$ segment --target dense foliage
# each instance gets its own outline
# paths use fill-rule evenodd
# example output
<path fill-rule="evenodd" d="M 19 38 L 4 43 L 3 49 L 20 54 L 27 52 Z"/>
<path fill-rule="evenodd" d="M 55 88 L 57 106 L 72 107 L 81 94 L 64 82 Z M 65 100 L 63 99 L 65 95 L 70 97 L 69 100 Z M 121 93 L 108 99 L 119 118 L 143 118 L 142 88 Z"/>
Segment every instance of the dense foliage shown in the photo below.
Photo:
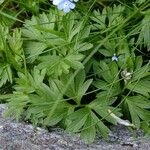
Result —
<path fill-rule="evenodd" d="M 52 1 L 42 0 L 9 0 L 7 1 L 0 1 L 0 83 L 0 98 L 2 103 L 7 103 L 8 109 L 6 115 L 16 118 L 17 120 L 22 119 L 30 122 L 36 125 L 47 127 L 58 125 L 64 128 L 69 132 L 74 133 L 79 133 L 86 143 L 90 143 L 94 141 L 97 132 L 103 137 L 106 139 L 110 131 L 109 124 L 115 125 L 119 123 L 134 129 L 143 128 L 146 134 L 150 134 L 150 52 L 150 0 L 115 1 L 100 0 L 92 1 L 93 0 L 86 1 L 82 0 L 76 1 L 76 8 L 67 13 L 57 9 L 52 3 Z"/>

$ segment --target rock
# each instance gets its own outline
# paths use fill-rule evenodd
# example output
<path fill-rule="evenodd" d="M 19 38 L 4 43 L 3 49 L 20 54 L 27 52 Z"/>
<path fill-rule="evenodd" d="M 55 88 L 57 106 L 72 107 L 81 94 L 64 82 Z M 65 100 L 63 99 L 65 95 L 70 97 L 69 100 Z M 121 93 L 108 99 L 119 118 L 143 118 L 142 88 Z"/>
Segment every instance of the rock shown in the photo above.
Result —
<path fill-rule="evenodd" d="M 146 138 L 144 139 L 142 131 L 136 131 L 137 138 L 134 138 L 133 133 L 130 132 L 126 127 L 119 125 L 115 127 L 111 127 L 112 131 L 112 133 L 110 133 L 109 138 L 107 141 L 99 137 L 97 137 L 94 143 L 90 145 L 85 144 L 79 137 L 79 135 L 71 135 L 66 133 L 63 129 L 57 128 L 52 128 L 50 133 L 46 129 L 38 128 L 40 127 L 34 128 L 31 124 L 23 123 L 25 122 L 17 123 L 11 119 L 6 119 L 3 117 L 3 113 L 5 109 L 5 105 L 0 104 L 0 150 L 121 150 L 149 150 L 150 148 L 150 143 L 149 139 Z"/>

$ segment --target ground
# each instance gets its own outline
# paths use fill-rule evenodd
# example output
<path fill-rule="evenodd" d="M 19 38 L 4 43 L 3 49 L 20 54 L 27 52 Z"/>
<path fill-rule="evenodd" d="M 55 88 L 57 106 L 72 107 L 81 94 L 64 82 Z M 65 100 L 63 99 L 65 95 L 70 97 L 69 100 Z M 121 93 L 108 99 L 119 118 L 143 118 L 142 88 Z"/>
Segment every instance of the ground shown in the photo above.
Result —
<path fill-rule="evenodd" d="M 35 128 L 30 124 L 28 124 L 23 122 L 17 123 L 11 119 L 6 119 L 3 117 L 3 113 L 5 109 L 5 105 L 0 105 L 0 150 L 149 150 L 150 148 L 150 141 L 148 138 L 144 138 L 143 136 L 143 132 L 141 131 L 130 132 L 126 127 L 122 126 L 119 125 L 115 127 L 111 127 L 112 131 L 112 132 L 109 136 L 109 140 L 103 140 L 102 138 L 98 137 L 96 139 L 94 143 L 89 145 L 85 144 L 82 140 L 81 141 L 78 135 L 71 135 L 67 133 L 63 130 L 59 128 L 52 128 L 50 132 L 44 129 L 37 127 L 39 128 Z"/>

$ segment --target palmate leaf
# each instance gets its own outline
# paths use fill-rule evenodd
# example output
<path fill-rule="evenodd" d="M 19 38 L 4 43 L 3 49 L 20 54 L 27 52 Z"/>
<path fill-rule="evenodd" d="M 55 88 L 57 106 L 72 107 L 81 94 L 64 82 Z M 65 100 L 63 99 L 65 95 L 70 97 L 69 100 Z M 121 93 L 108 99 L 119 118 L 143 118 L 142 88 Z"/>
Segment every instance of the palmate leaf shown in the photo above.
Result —
<path fill-rule="evenodd" d="M 114 62 L 109 63 L 111 64 L 107 64 L 103 61 L 100 61 L 100 63 L 97 63 L 94 67 L 94 69 L 96 65 L 97 66 L 96 69 L 98 73 L 99 71 L 100 76 L 99 74 L 100 79 L 98 79 L 94 82 L 93 83 L 93 84 L 96 88 L 101 89 L 107 91 L 108 91 L 108 95 L 111 94 L 117 95 L 118 94 L 121 92 L 120 84 L 119 79 L 118 67 L 116 63 Z"/>
<path fill-rule="evenodd" d="M 41 62 L 38 66 L 39 69 L 43 69 L 45 68 L 47 69 L 47 73 L 49 76 L 58 77 L 56 76 L 61 76 L 62 74 L 63 73 L 68 74 L 70 69 L 71 68 L 72 68 L 76 70 L 77 69 L 83 69 L 84 67 L 82 63 L 81 62 L 84 57 L 84 55 L 80 54 L 69 54 L 71 55 L 63 56 L 52 55 L 46 56 L 40 56 L 39 59 Z"/>
<path fill-rule="evenodd" d="M 20 53 L 20 56 L 22 51 L 19 50 L 22 49 L 22 45 L 23 41 L 21 37 L 21 31 L 18 29 L 17 29 L 15 30 L 14 31 L 12 36 L 9 36 L 8 40 L 10 48 L 11 48 L 14 53 L 15 54 L 19 55 Z"/>
<path fill-rule="evenodd" d="M 54 125 L 61 121 L 64 118 L 68 111 L 68 107 L 65 103 L 64 99 L 63 98 L 63 94 L 61 90 L 63 89 L 63 85 L 62 84 L 59 80 L 55 79 L 50 79 L 49 81 L 49 85 L 47 85 L 42 82 L 38 82 L 34 81 L 36 86 L 35 89 L 35 94 L 31 94 L 29 95 L 30 99 L 30 104 L 28 109 L 27 110 L 27 114 L 29 119 L 35 123 L 41 123 L 44 125 Z M 55 106 L 55 108 L 52 113 L 51 111 L 54 106 Z M 59 94 L 59 98 L 58 96 Z M 56 107 L 55 105 L 56 104 Z"/>
<path fill-rule="evenodd" d="M 84 71 L 85 70 L 81 70 L 77 75 L 74 80 L 74 88 L 73 86 L 75 93 L 76 97 L 75 98 L 77 103 L 80 104 L 81 102 L 82 97 L 85 95 L 93 80 L 91 79 L 86 80 L 86 75 Z"/>
<path fill-rule="evenodd" d="M 100 61 L 99 66 L 101 70 L 101 74 L 105 81 L 109 83 L 113 83 L 112 82 L 114 79 L 112 75 L 109 67 L 104 61 Z"/>
<path fill-rule="evenodd" d="M 55 100 L 58 94 L 60 94 L 60 89 L 64 88 L 63 87 L 63 86 L 59 80 L 49 80 L 49 85 L 51 86 L 49 86 L 44 83 L 43 82 L 46 72 L 46 70 L 45 69 L 41 70 L 39 70 L 35 67 L 32 73 L 31 74 L 29 73 L 25 74 L 19 73 L 19 77 L 20 78 L 16 79 L 16 85 L 14 86 L 15 90 L 22 92 L 29 93 L 29 94 L 32 93 L 36 92 L 37 94 L 42 96 L 42 93 L 45 97 L 45 99 L 49 99 L 48 98 Z"/>
<path fill-rule="evenodd" d="M 32 16 L 31 20 L 26 20 L 25 25 L 24 23 L 24 28 L 22 28 L 23 36 L 24 37 L 27 39 L 24 43 L 26 53 L 28 54 L 29 60 L 31 62 L 35 61 L 35 60 L 44 50 L 49 48 L 53 48 L 53 46 L 65 45 L 65 43 L 64 39 L 60 36 L 61 32 L 58 31 L 60 30 L 56 30 L 54 29 L 56 25 L 57 25 L 55 12 L 52 11 L 47 14 L 44 13 L 38 16 L 39 17 Z"/>
<path fill-rule="evenodd" d="M 109 7 L 105 7 L 102 11 L 102 13 L 99 12 L 101 11 L 94 11 L 93 16 L 90 18 L 94 21 L 93 28 L 95 28 L 101 30 L 101 32 L 104 32 L 109 31 L 116 26 L 121 23 L 123 19 L 123 15 L 122 14 L 124 10 L 125 7 L 124 7 L 120 5 L 116 6 L 115 4 L 113 7 L 114 8 Z"/>
<path fill-rule="evenodd" d="M 86 121 L 81 132 L 80 138 L 81 136 L 82 140 L 83 138 L 86 144 L 87 142 L 89 144 L 93 142 L 95 138 L 96 134 L 96 129 L 95 125 L 97 122 L 96 123 L 97 120 L 93 117 L 95 116 L 96 117 L 94 113 L 92 111 L 88 116 Z"/>
<path fill-rule="evenodd" d="M 21 36 L 21 31 L 18 29 L 17 29 L 13 31 L 13 35 L 11 37 L 9 34 L 8 40 L 9 46 L 11 50 L 12 56 L 11 54 L 12 59 L 14 59 L 21 67 L 22 65 L 22 64 L 25 58 L 23 49 L 23 40 Z"/>
<path fill-rule="evenodd" d="M 20 118 L 21 120 L 21 116 L 24 111 L 24 109 L 30 101 L 30 100 L 27 94 L 25 94 L 22 92 L 13 92 L 12 96 L 8 99 L 7 100 L 8 103 L 6 104 L 8 108 L 5 114 L 6 116 L 10 116 L 14 118 L 15 118 L 18 122 Z"/>
<path fill-rule="evenodd" d="M 107 110 L 111 110 L 114 108 L 111 105 L 116 101 L 116 97 L 115 97 L 112 95 L 107 95 L 109 94 L 105 91 L 102 91 L 104 92 L 100 92 L 97 96 L 97 99 L 96 99 L 89 104 L 89 107 L 94 110 L 97 114 L 109 122 L 116 125 L 117 123 L 117 122 L 110 114 L 109 116 L 109 111 Z M 120 112 L 119 114 L 119 109 L 116 109 L 114 113 L 119 116 L 121 116 Z"/>
<path fill-rule="evenodd" d="M 111 64 L 106 64 L 106 62 L 102 61 L 100 61 L 99 66 L 99 71 L 101 75 L 106 82 L 110 83 L 115 82 L 113 81 L 119 79 L 118 72 L 118 67 L 116 63 L 114 62 L 109 63 Z"/>
<path fill-rule="evenodd" d="M 67 56 L 66 56 L 64 60 L 69 66 L 76 70 L 77 69 L 83 69 L 84 67 L 84 66 L 81 62 L 84 57 L 84 55 L 82 54 L 71 54 Z"/>
<path fill-rule="evenodd" d="M 75 23 L 76 15 L 72 14 L 69 14 L 65 16 L 64 15 L 63 22 L 64 31 L 66 34 L 65 35 L 67 40 L 68 38 L 68 42 L 71 42 L 73 37 L 80 31 L 80 24 L 77 24 L 75 27 Z"/>
<path fill-rule="evenodd" d="M 36 40 L 34 39 L 39 40 L 40 40 L 41 35 L 42 37 L 41 32 L 34 28 L 35 25 L 37 25 L 38 21 L 36 17 L 34 15 L 31 20 L 30 22 L 30 20 L 26 20 L 25 25 L 24 24 L 25 28 L 22 29 L 23 36 L 30 39 L 31 40 Z"/>
<path fill-rule="evenodd" d="M 39 70 L 40 69 L 46 68 L 47 70 L 47 74 L 50 76 L 56 77 L 62 75 L 62 73 L 66 73 L 65 74 L 69 73 L 70 66 L 64 62 L 64 58 L 60 56 L 54 55 L 51 56 L 51 55 L 47 56 L 42 56 L 39 58 L 40 62 L 40 64 L 38 66 Z"/>
<path fill-rule="evenodd" d="M 141 79 L 150 75 L 150 63 L 147 63 L 147 64 L 141 67 L 140 66 L 136 68 L 137 64 L 135 64 L 135 71 L 133 73 L 131 81 L 134 82 Z M 141 65 L 142 62 L 139 62 L 138 60 L 138 64 Z"/>
<path fill-rule="evenodd" d="M 11 83 L 13 82 L 13 71 L 11 70 L 16 69 L 18 71 L 22 71 L 22 68 L 21 68 L 24 56 L 22 54 L 23 50 L 22 49 L 22 45 L 21 32 L 17 29 L 13 31 L 12 36 L 9 33 L 8 27 L 4 26 L 5 25 L 0 25 L 0 87 L 4 85 L 7 81 Z"/>
<path fill-rule="evenodd" d="M 129 84 L 126 84 L 126 88 L 132 91 L 143 95 L 147 97 L 149 97 L 150 89 L 150 65 L 148 62 L 146 65 L 142 66 L 143 60 L 141 59 L 143 58 L 139 56 L 138 58 L 137 56 L 134 62 L 134 72 L 130 74 L 132 74 L 131 80 L 130 78 L 130 82 L 127 83 Z"/>
<path fill-rule="evenodd" d="M 39 64 L 38 67 L 40 69 L 46 68 L 48 76 L 50 76 L 56 78 L 62 75 L 63 73 L 68 74 L 71 68 L 75 70 L 78 69 L 83 69 L 84 67 L 81 61 L 82 61 L 84 57 L 85 56 L 81 53 L 92 48 L 93 46 L 92 44 L 87 42 L 86 39 L 89 36 L 90 32 L 90 24 L 89 26 L 81 23 L 84 22 L 78 18 L 77 20 L 76 17 L 79 16 L 72 13 L 65 15 L 63 15 L 59 12 L 57 12 L 58 16 L 56 15 L 55 10 L 49 10 L 51 11 L 47 14 L 43 13 L 37 17 L 33 16 L 31 20 L 27 20 L 25 23 L 23 30 L 22 28 L 23 35 L 26 39 L 24 43 L 25 51 L 27 55 L 27 60 L 31 63 L 33 63 L 36 59 Z"/>
<path fill-rule="evenodd" d="M 13 82 L 13 76 L 10 64 L 0 64 L 0 87 L 1 87 L 5 84 L 6 84 L 7 81 L 11 83 Z"/>
<path fill-rule="evenodd" d="M 32 16 L 31 20 L 26 20 L 25 24 L 23 29 L 22 27 L 23 37 L 27 39 L 24 42 L 25 51 L 28 56 L 28 61 L 32 63 L 33 62 L 37 59 L 39 55 L 43 54 L 50 55 L 57 54 L 58 57 L 63 55 L 64 56 L 69 53 L 69 54 L 81 52 L 87 50 L 89 50 L 93 45 L 85 41 L 88 36 L 90 32 L 90 26 L 89 26 L 82 24 L 82 22 L 78 17 L 78 21 L 76 18 L 78 16 L 72 13 L 65 15 L 64 15 L 59 11 L 53 10 L 51 9 L 48 14 L 43 13 L 36 17 Z M 76 57 L 75 54 L 74 57 Z M 77 63 L 79 66 L 78 62 Z"/>
<path fill-rule="evenodd" d="M 84 70 L 81 70 L 72 81 L 69 86 L 66 92 L 65 93 L 66 96 L 70 98 L 76 102 L 76 104 L 80 105 L 81 104 L 81 100 L 84 95 L 86 95 L 86 92 L 90 86 L 93 80 L 91 79 L 86 80 L 86 75 Z M 74 74 L 71 73 L 70 74 L 61 76 L 61 80 L 63 83 L 65 85 L 70 77 Z"/>
<path fill-rule="evenodd" d="M 26 119 L 28 119 L 32 121 L 32 123 L 37 124 L 39 124 L 51 126 L 55 125 L 59 122 L 66 116 L 68 109 L 64 102 L 59 103 L 53 114 L 49 117 L 49 113 L 51 109 L 55 102 L 55 101 L 52 96 L 51 91 L 49 94 L 45 91 L 41 89 L 40 89 L 41 91 L 36 94 L 31 94 L 29 95 L 30 101 L 30 105 L 26 111 Z M 49 90 L 50 92 L 50 89 Z"/>
<path fill-rule="evenodd" d="M 26 119 L 29 119 L 32 123 L 36 124 L 40 123 L 46 125 L 54 125 L 61 121 L 65 116 L 68 112 L 68 107 L 65 102 L 63 98 L 63 94 L 61 93 L 63 88 L 63 84 L 58 80 L 49 80 L 49 84 L 47 85 L 43 82 L 45 75 L 46 71 L 45 69 L 40 71 L 35 67 L 33 72 L 30 74 L 31 73 L 22 74 L 24 73 L 19 73 L 19 79 L 16 80 L 16 84 L 13 88 L 17 91 L 12 94 L 12 97 L 8 98 L 8 104 L 9 108 L 8 115 L 15 114 L 15 118 L 19 119 L 23 114 Z M 53 114 L 51 114 L 51 110 L 55 104 L 57 101 L 57 105 L 54 110 Z M 59 94 L 59 98 L 58 100 L 58 96 Z M 13 108 L 17 108 L 16 110 Z"/>
<path fill-rule="evenodd" d="M 146 98 L 140 95 L 136 95 L 138 96 L 132 96 L 128 97 L 125 99 L 125 103 L 127 103 L 130 114 L 131 116 L 132 122 L 138 129 L 140 126 L 140 124 L 141 120 L 148 121 L 150 118 L 150 111 L 148 110 L 150 107 L 150 101 Z"/>
<path fill-rule="evenodd" d="M 95 27 L 102 30 L 107 28 L 106 22 L 107 16 L 107 15 L 105 7 L 102 12 L 102 15 L 99 10 L 97 12 L 96 10 L 94 11 L 92 17 L 91 15 L 91 19 L 95 22 L 93 24 L 93 28 L 95 28 Z"/>
<path fill-rule="evenodd" d="M 95 122 L 97 122 L 96 126 L 97 130 L 98 133 L 104 138 L 108 138 L 108 134 L 110 133 L 110 129 L 100 120 L 98 118 L 95 114 L 94 116 L 95 120 Z"/>
<path fill-rule="evenodd" d="M 86 42 L 82 43 L 78 43 L 78 45 L 75 45 L 75 49 L 76 49 L 80 52 L 86 51 L 92 48 L 93 46 L 93 44 Z"/>
<path fill-rule="evenodd" d="M 11 116 L 11 115 L 15 115 L 12 117 L 15 117 L 17 120 L 21 118 L 22 113 L 24 112 L 24 108 L 27 108 L 28 103 L 31 101 L 29 97 L 29 93 L 31 93 L 35 92 L 36 86 L 40 84 L 35 83 L 35 81 L 32 75 L 28 73 L 26 75 L 22 73 L 18 73 L 18 79 L 16 79 L 16 85 L 14 87 L 15 90 L 12 95 L 7 101 L 8 101 L 8 109 L 9 107 L 7 114 Z M 35 77 L 39 76 L 38 80 L 36 78 L 36 82 L 38 82 L 40 78 L 40 76 L 41 75 L 43 75 L 42 72 L 44 71 L 39 72 L 35 69 L 34 68 L 34 73 Z M 40 75 L 36 75 L 35 76 L 35 72 L 39 74 L 40 74 Z"/>
<path fill-rule="evenodd" d="M 86 25 L 84 21 L 83 20 L 82 18 L 80 21 L 80 14 L 76 13 L 77 14 L 73 13 L 70 13 L 66 15 L 63 18 L 62 23 L 65 35 L 65 38 L 68 43 L 70 43 L 72 41 L 76 42 L 75 45 L 76 47 L 76 43 L 77 44 L 84 41 L 87 37 L 88 39 L 88 37 L 90 33 L 91 25 Z"/>
<path fill-rule="evenodd" d="M 60 106 L 56 108 L 55 112 L 50 118 L 48 117 L 45 118 L 43 124 L 45 124 L 49 126 L 53 126 L 57 124 L 63 119 L 65 118 L 68 112 L 68 107 L 66 107 L 64 103 L 62 106 L 62 102 L 60 105 L 63 107 L 60 107 Z M 47 112 L 46 111 L 45 116 L 47 116 Z"/>
<path fill-rule="evenodd" d="M 18 75 L 19 78 L 16 79 L 16 85 L 15 83 L 14 88 L 16 91 L 20 91 L 21 92 L 22 91 L 27 93 L 31 93 L 35 91 L 34 86 L 33 87 L 34 80 L 30 74 L 27 75 L 27 76 L 24 74 L 19 72 Z"/>
<path fill-rule="evenodd" d="M 144 15 L 144 17 L 140 26 L 140 33 L 137 41 L 137 45 L 143 45 L 144 44 L 145 48 L 146 46 L 149 51 L 150 47 L 150 41 L 149 43 L 150 39 L 150 11 L 148 10 L 147 10 Z"/>
<path fill-rule="evenodd" d="M 24 44 L 24 46 L 27 56 L 27 61 L 31 63 L 33 63 L 38 57 L 47 47 L 47 45 L 45 43 L 32 41 L 28 41 L 27 43 L 25 42 L 23 42 L 27 44 Z M 32 47 L 32 51 L 31 49 Z"/>
<path fill-rule="evenodd" d="M 66 130 L 70 132 L 74 132 L 74 133 L 79 131 L 85 123 L 85 122 L 87 119 L 89 112 L 88 108 L 83 108 L 81 109 L 80 109 L 74 112 L 68 116 L 68 119 L 72 121 L 68 126 L 67 124 L 67 129 Z"/>
<path fill-rule="evenodd" d="M 109 22 L 108 27 L 112 27 L 121 23 L 119 22 L 122 22 L 123 20 L 123 12 L 125 8 L 126 7 L 121 6 L 123 5 L 117 5 L 119 6 L 114 5 L 113 8 L 109 7 L 105 10 L 107 10 L 107 14 Z"/>
<path fill-rule="evenodd" d="M 111 110 L 115 108 L 111 107 L 112 103 L 113 104 L 116 99 L 116 98 L 113 97 L 109 98 L 107 96 L 107 92 L 101 92 L 98 98 L 85 106 L 86 107 L 79 108 L 75 111 L 68 115 L 67 119 L 71 121 L 67 124 L 67 128 L 66 129 L 67 131 L 76 133 L 77 132 L 82 132 L 80 133 L 82 140 L 83 138 L 86 143 L 92 143 L 94 140 L 96 133 L 96 132 L 100 133 L 101 136 L 105 138 L 107 138 L 108 134 L 110 131 L 101 120 L 101 118 L 102 118 L 111 123 L 116 125 L 117 123 L 117 119 L 110 115 L 108 110 Z M 120 109 L 117 109 L 113 112 L 118 116 L 120 116 L 121 115 L 118 110 Z"/>
<path fill-rule="evenodd" d="M 81 139 L 82 137 L 84 141 L 89 144 L 90 143 L 92 143 L 94 141 L 96 133 L 96 131 L 100 133 L 103 137 L 107 137 L 110 130 L 105 126 L 101 120 L 97 117 L 95 113 L 93 113 L 91 109 L 87 107 L 83 108 L 82 108 L 74 112 L 68 116 L 68 119 L 71 120 L 71 123 L 67 125 L 67 126 L 66 130 L 70 132 L 77 132 L 81 131 Z"/>
<path fill-rule="evenodd" d="M 103 118 L 109 122 L 115 124 L 117 124 L 117 120 L 109 114 L 108 110 L 112 110 L 114 108 L 110 106 L 115 102 L 116 98 L 112 96 L 111 97 L 109 96 L 108 98 L 107 92 L 100 92 L 98 96 L 97 94 L 97 99 L 92 101 L 91 103 L 87 104 L 87 106 L 79 108 L 75 111 L 71 112 L 67 118 L 68 122 L 66 130 L 70 132 L 81 132 L 81 138 L 83 138 L 86 143 L 90 143 L 93 142 L 97 131 L 98 132 L 101 133 L 99 134 L 106 138 L 107 137 L 110 130 L 108 129 L 100 119 Z M 81 85 L 83 84 L 84 85 L 85 76 L 84 72 L 80 72 L 75 78 L 76 80 L 70 84 L 72 85 L 69 89 L 68 87 L 68 93 L 70 96 L 74 96 L 70 94 L 79 95 L 76 93 L 76 89 L 76 88 L 79 89 L 82 91 L 83 90 L 79 88 L 83 86 Z M 117 111 L 120 109 L 116 109 L 116 110 L 114 113 L 118 116 L 120 116 L 120 113 Z M 70 88 L 73 87 L 72 86 L 77 87 L 75 88 Z M 76 81 L 78 81 L 79 82 L 74 82 Z M 71 98 L 74 99 L 74 97 Z"/>
<path fill-rule="evenodd" d="M 89 114 L 84 126 L 83 127 L 81 130 L 81 135 L 80 133 L 81 138 L 85 141 L 85 143 L 89 144 L 93 142 L 95 138 L 97 132 L 98 133 L 104 138 L 107 138 L 108 137 L 108 133 L 110 132 L 109 128 L 106 126 L 105 125 L 91 110 L 90 113 L 91 114 Z"/>
<path fill-rule="evenodd" d="M 31 75 L 28 71 L 26 74 L 19 72 L 18 73 L 18 78 L 16 78 L 16 84 L 14 85 L 14 89 L 17 91 L 28 93 L 33 93 L 35 90 L 36 89 L 41 86 L 41 85 L 43 82 L 46 72 L 46 70 L 44 69 L 40 71 L 41 70 L 38 70 L 35 66 L 32 72 L 32 73 Z"/>
<path fill-rule="evenodd" d="M 143 95 L 147 97 L 149 97 L 150 95 L 150 76 L 146 77 L 138 81 L 130 83 L 126 86 L 126 88 L 132 91 Z"/>

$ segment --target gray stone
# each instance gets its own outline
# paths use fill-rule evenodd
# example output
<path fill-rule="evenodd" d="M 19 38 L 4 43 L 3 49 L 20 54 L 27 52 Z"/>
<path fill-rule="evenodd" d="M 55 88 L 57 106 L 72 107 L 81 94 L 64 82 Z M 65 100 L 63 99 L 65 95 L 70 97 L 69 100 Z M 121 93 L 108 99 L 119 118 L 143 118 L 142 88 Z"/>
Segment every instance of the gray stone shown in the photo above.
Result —
<path fill-rule="evenodd" d="M 0 150 L 150 150 L 150 142 L 148 138 L 144 138 L 143 132 L 141 131 L 136 131 L 136 138 L 135 138 L 133 133 L 132 133 L 125 127 L 120 125 L 113 127 L 111 127 L 112 133 L 110 133 L 109 138 L 108 140 L 105 140 L 99 137 L 97 137 L 94 143 L 90 145 L 85 144 L 80 138 L 78 134 L 76 135 L 71 135 L 67 133 L 62 129 L 58 128 L 52 128 L 50 132 L 42 128 L 38 127 L 35 129 L 31 124 L 23 123 L 25 122 L 17 123 L 11 119 L 6 119 L 3 117 L 3 113 L 5 109 L 5 105 L 0 104 Z"/>

